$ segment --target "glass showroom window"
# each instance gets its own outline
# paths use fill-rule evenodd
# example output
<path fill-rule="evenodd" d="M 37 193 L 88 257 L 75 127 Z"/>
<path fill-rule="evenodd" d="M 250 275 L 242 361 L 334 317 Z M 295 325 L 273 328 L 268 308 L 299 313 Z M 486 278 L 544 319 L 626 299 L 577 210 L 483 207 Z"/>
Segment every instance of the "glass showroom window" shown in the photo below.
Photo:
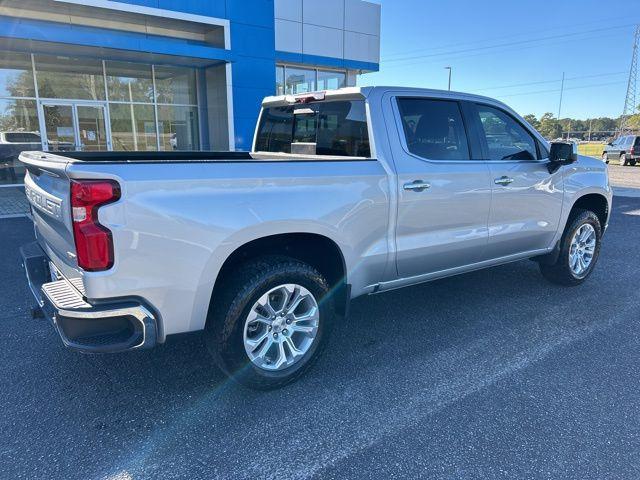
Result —
<path fill-rule="evenodd" d="M 316 90 L 316 70 L 312 69 L 305 69 L 290 67 L 286 67 L 285 71 L 286 81 L 286 94 L 294 94 L 310 92 Z"/>
<path fill-rule="evenodd" d="M 319 90 L 325 90 L 342 88 L 346 86 L 347 82 L 347 76 L 345 71 L 333 70 L 308 69 L 283 65 L 278 65 L 276 68 L 276 95 L 304 93 Z"/>
<path fill-rule="evenodd" d="M 122 151 L 145 150 L 199 150 L 199 133 L 196 72 L 193 68 L 166 66 L 155 66 L 125 62 L 105 61 L 105 69 L 109 104 L 112 145 L 112 149 Z"/>
<path fill-rule="evenodd" d="M 0 185 L 15 184 L 22 183 L 24 175 L 24 168 L 17 159 L 22 150 L 41 150 L 41 144 L 36 104 L 34 80 L 31 58 L 29 54 L 1 51 L 0 56 Z"/>
<path fill-rule="evenodd" d="M 346 86 L 346 75 L 344 72 L 324 70 L 318 70 L 318 90 L 326 90 L 342 88 Z"/>
<path fill-rule="evenodd" d="M 199 125 L 197 101 L 197 86 L 195 69 L 191 68 L 166 66 L 155 66 L 154 70 L 157 102 L 157 108 L 159 139 L 160 150 L 199 150 Z"/>
<path fill-rule="evenodd" d="M 276 95 L 283 95 L 285 92 L 285 80 L 284 82 L 285 75 L 284 70 L 284 66 L 276 66 Z"/>
<path fill-rule="evenodd" d="M 16 53 L 10 52 L 0 52 L 0 97 L 35 97 L 35 92 L 31 58 L 29 54 Z"/>
<path fill-rule="evenodd" d="M 35 55 L 35 64 L 39 98 L 91 100 L 105 100 L 105 86 L 102 61 L 93 59 L 58 56 Z"/>
<path fill-rule="evenodd" d="M 153 76 L 153 67 L 149 64 L 127 62 L 105 61 L 105 69 L 108 99 L 112 146 L 114 151 L 153 151 L 158 150 L 154 100 L 155 98 Z"/>
<path fill-rule="evenodd" d="M 158 103 L 165 104 L 196 105 L 196 79 L 195 70 L 191 68 L 163 66 L 155 66 L 155 74 L 157 97 Z"/>
<path fill-rule="evenodd" d="M 154 109 L 154 105 L 115 103 L 110 103 L 110 120 L 113 150 L 120 151 L 153 151 L 157 150 L 157 139 Z"/>
<path fill-rule="evenodd" d="M 160 136 L 160 150 L 168 151 L 175 150 L 199 150 L 198 119 L 198 107 L 192 106 L 158 105 L 158 121 Z"/>
<path fill-rule="evenodd" d="M 109 101 L 154 103 L 154 96 L 152 70 L 151 65 L 126 62 L 119 62 L 105 61 L 105 68 Z"/>

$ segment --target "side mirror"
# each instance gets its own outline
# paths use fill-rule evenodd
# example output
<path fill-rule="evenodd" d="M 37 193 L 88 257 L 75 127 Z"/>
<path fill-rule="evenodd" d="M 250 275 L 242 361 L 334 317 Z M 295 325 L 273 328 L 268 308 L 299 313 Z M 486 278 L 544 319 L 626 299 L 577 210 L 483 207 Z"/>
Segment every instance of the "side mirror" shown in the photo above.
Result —
<path fill-rule="evenodd" d="M 553 142 L 551 145 L 549 157 L 549 172 L 552 173 L 556 171 L 563 165 L 568 165 L 577 161 L 578 159 L 577 146 L 575 143 L 561 142 Z"/>

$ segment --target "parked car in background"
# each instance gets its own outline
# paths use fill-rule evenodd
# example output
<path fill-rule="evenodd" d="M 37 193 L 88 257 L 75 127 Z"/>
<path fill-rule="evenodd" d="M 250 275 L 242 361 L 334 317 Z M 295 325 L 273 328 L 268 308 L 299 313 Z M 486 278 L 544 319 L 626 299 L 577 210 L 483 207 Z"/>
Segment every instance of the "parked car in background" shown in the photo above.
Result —
<path fill-rule="evenodd" d="M 24 174 L 24 167 L 18 160 L 19 154 L 23 151 L 40 150 L 42 147 L 40 134 L 36 132 L 14 131 L 2 131 L 0 134 L 0 184 L 15 183 L 21 181 Z"/>
<path fill-rule="evenodd" d="M 628 135 L 619 137 L 612 142 L 606 145 L 602 154 L 602 160 L 607 164 L 612 161 L 624 166 L 628 165 L 635 166 L 638 161 L 640 161 L 640 136 L 634 135 Z"/>
<path fill-rule="evenodd" d="M 392 87 L 367 87 L 265 98 L 251 152 L 221 152 L 23 153 L 20 158 L 28 167 L 25 183 L 38 241 L 23 247 L 23 260 L 31 289 L 44 313 L 52 319 L 65 345 L 84 352 L 114 352 L 152 347 L 174 334 L 203 330 L 207 346 L 217 365 L 232 378 L 255 388 L 274 388 L 293 381 L 309 368 L 325 345 L 332 326 L 346 316 L 350 299 L 528 258 L 538 262 L 543 277 L 562 286 L 582 284 L 595 268 L 611 209 L 612 194 L 606 166 L 596 159 L 578 156 L 572 143 L 548 143 L 508 106 L 489 98 L 452 92 Z M 400 313 L 384 320 L 394 329 L 403 329 Z M 496 292 L 496 309 L 510 305 Z M 355 337 L 354 348 L 362 347 Z"/>

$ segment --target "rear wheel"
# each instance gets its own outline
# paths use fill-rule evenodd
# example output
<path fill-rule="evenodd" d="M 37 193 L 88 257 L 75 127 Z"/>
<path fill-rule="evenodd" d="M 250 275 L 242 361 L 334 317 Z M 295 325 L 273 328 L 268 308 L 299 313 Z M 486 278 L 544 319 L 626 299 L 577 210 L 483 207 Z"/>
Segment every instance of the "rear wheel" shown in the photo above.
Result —
<path fill-rule="evenodd" d="M 627 164 L 627 160 L 626 155 L 622 154 L 619 159 L 619 164 L 622 166 L 626 166 Z"/>
<path fill-rule="evenodd" d="M 554 283 L 566 286 L 575 286 L 584 282 L 592 272 L 598 260 L 601 244 L 601 226 L 597 215 L 591 211 L 579 209 L 573 212 L 571 216 L 561 240 L 559 256 L 554 264 L 540 263 L 540 269 L 543 276 L 548 280 Z"/>
<path fill-rule="evenodd" d="M 632 160 L 628 160 L 630 161 L 628 162 L 630 166 L 635 166 L 637 161 L 634 159 L 630 159 Z"/>
<path fill-rule="evenodd" d="M 224 286 L 213 306 L 206 333 L 207 346 L 219 367 L 231 378 L 251 388 L 264 389 L 278 388 L 294 381 L 310 368 L 325 345 L 335 317 L 333 301 L 329 299 L 329 285 L 323 276 L 310 265 L 288 257 L 273 256 L 248 262 L 238 268 L 226 278 Z"/>

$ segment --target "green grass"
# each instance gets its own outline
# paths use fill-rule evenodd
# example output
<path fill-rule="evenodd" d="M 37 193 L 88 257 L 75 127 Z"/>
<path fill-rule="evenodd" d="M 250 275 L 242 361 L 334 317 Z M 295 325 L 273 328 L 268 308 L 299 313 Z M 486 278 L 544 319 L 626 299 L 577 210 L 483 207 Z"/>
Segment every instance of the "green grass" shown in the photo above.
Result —
<path fill-rule="evenodd" d="M 605 144 L 601 143 L 587 143 L 583 144 L 578 144 L 578 153 L 581 155 L 590 156 L 600 158 L 604 149 Z"/>

